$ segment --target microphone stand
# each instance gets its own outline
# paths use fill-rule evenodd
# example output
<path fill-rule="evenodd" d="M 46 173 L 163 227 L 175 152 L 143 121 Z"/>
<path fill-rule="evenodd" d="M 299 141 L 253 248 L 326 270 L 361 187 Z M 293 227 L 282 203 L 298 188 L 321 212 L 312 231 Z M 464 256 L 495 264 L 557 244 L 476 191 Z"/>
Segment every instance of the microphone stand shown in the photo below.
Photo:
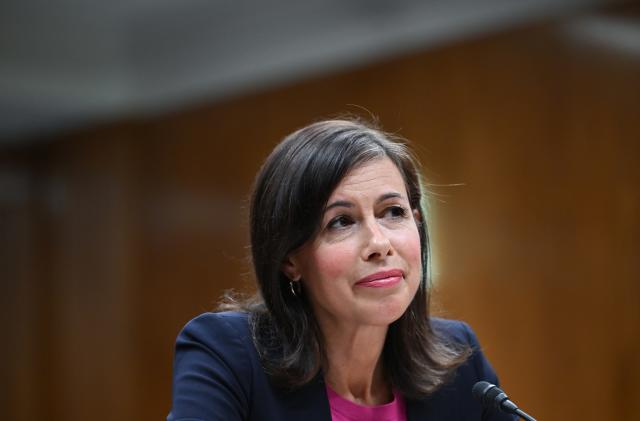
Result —
<path fill-rule="evenodd" d="M 518 408 L 516 410 L 515 408 L 515 413 L 521 418 L 527 421 L 536 421 L 536 420 L 525 412 Z"/>

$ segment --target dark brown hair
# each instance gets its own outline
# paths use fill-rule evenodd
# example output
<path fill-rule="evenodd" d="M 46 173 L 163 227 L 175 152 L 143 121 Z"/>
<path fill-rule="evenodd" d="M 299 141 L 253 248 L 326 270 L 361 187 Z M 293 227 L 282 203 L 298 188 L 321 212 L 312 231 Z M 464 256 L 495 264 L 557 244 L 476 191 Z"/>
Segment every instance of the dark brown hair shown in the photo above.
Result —
<path fill-rule="evenodd" d="M 315 320 L 311 305 L 304 291 L 295 295 L 291 291 L 288 279 L 281 269 L 286 256 L 313 238 L 319 227 L 323 210 L 332 192 L 350 170 L 372 159 L 387 157 L 397 166 L 404 180 L 411 208 L 419 211 L 422 219 L 417 222 L 421 244 L 422 275 L 417 292 L 405 313 L 389 327 L 382 355 L 385 373 L 392 386 L 408 398 L 422 398 L 435 391 L 468 356 L 469 349 L 455 347 L 439 338 L 432 328 L 429 319 L 429 238 L 422 205 L 423 191 L 417 162 L 400 139 L 359 120 L 326 120 L 309 125 L 289 135 L 277 146 L 266 160 L 256 178 L 250 206 L 250 228 L 252 260 L 260 293 L 250 303 L 235 306 L 249 312 L 253 338 L 265 369 L 275 384 L 290 389 L 298 387 L 312 380 L 320 371 L 325 360 L 322 334 Z"/>

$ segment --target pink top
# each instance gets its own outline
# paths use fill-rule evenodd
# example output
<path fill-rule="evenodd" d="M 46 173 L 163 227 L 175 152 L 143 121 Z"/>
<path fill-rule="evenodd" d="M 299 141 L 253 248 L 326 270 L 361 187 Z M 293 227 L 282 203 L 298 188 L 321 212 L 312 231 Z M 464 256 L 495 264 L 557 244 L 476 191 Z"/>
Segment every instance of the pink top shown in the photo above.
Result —
<path fill-rule="evenodd" d="M 365 406 L 350 401 L 340 396 L 326 384 L 326 389 L 330 407 L 332 421 L 407 421 L 405 400 L 400 395 L 394 391 L 394 398 L 392 402 L 386 404 L 375 406 Z"/>

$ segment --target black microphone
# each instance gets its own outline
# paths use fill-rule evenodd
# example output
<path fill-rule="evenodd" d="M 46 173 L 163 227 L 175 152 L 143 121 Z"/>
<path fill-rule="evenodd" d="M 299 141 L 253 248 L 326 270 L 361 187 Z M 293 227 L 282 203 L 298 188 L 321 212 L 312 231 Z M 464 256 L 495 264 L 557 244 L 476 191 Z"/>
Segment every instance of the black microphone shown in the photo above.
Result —
<path fill-rule="evenodd" d="M 473 396 L 480 400 L 483 407 L 494 409 L 498 409 L 508 413 L 516 415 L 528 421 L 536 421 L 535 419 L 523 411 L 519 409 L 517 405 L 511 401 L 505 393 L 501 389 L 494 385 L 485 381 L 480 381 L 473 386 L 472 391 Z"/>

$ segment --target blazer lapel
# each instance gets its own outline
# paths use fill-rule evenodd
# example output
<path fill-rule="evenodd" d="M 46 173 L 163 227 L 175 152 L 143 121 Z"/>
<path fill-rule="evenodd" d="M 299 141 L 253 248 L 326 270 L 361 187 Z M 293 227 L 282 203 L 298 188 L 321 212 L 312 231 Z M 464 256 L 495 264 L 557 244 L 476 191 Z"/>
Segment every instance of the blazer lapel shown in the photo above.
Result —
<path fill-rule="evenodd" d="M 306 385 L 287 394 L 286 407 L 287 420 L 320 421 L 331 421 L 331 416 L 330 409 L 322 374 L 319 374 L 316 378 Z"/>
<path fill-rule="evenodd" d="M 406 400 L 407 414 L 407 421 L 427 421 L 431 420 L 438 421 L 440 420 L 438 414 L 434 413 L 432 405 L 429 404 L 428 400 Z"/>

